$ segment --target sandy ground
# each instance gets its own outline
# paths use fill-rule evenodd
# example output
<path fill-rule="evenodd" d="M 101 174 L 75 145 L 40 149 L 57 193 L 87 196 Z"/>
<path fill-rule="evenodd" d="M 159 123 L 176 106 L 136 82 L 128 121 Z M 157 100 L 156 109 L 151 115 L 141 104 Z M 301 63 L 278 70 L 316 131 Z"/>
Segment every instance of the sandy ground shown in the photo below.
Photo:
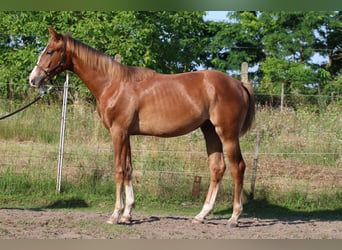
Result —
<path fill-rule="evenodd" d="M 187 216 L 167 215 L 154 215 L 152 216 L 134 213 L 134 217 L 131 225 L 109 225 L 104 223 L 110 214 L 101 212 L 85 211 L 43 210 L 39 211 L 15 209 L 0 209 L 0 238 L 3 239 L 342 239 L 342 221 L 330 221 L 290 219 L 271 219 L 241 218 L 239 228 L 226 228 L 227 218 L 220 218 L 213 216 L 209 217 L 205 224 L 197 225 L 191 223 L 191 217 Z"/>

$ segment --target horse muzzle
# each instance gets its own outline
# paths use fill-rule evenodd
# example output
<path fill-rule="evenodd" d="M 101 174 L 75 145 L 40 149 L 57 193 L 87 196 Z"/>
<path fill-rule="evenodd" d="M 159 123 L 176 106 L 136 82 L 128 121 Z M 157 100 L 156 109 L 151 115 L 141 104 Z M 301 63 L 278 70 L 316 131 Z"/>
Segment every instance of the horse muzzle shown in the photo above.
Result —
<path fill-rule="evenodd" d="M 30 75 L 29 82 L 30 86 L 34 88 L 39 88 L 47 82 L 45 76 L 39 76 L 31 77 Z"/>

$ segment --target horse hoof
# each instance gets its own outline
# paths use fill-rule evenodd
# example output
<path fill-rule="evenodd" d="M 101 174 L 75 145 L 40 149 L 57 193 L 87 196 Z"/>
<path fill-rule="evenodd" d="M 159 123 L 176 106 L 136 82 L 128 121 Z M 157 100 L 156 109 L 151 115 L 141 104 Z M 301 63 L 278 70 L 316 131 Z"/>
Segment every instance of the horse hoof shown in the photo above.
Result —
<path fill-rule="evenodd" d="M 117 221 L 115 221 L 110 219 L 105 222 L 108 224 L 117 224 Z"/>
<path fill-rule="evenodd" d="M 105 222 L 108 224 L 118 224 L 118 219 L 116 218 L 111 217 Z"/>
<path fill-rule="evenodd" d="M 237 228 L 238 227 L 238 223 L 234 222 L 232 222 L 228 221 L 227 226 L 227 228 Z"/>
<path fill-rule="evenodd" d="M 191 222 L 193 224 L 202 224 L 205 222 L 203 220 L 195 218 L 193 218 Z"/>
<path fill-rule="evenodd" d="M 131 222 L 131 217 L 124 217 L 124 216 L 120 218 L 119 223 L 122 224 L 130 224 Z"/>

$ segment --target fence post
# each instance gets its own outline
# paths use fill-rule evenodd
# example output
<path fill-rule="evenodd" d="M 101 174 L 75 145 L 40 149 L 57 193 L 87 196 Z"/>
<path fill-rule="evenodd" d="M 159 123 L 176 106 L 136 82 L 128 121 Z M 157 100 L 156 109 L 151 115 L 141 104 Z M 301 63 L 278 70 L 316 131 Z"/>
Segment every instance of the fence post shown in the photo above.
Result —
<path fill-rule="evenodd" d="M 198 197 L 200 193 L 200 189 L 202 177 L 200 176 L 195 176 L 194 179 L 192 191 L 192 199 L 194 200 Z"/>
<path fill-rule="evenodd" d="M 284 90 L 285 86 L 283 85 L 285 85 L 283 81 L 281 84 L 281 102 L 280 107 L 281 105 L 280 110 L 280 112 L 283 113 L 284 103 L 284 93 L 285 91 Z"/>
<path fill-rule="evenodd" d="M 69 77 L 69 73 L 67 73 L 66 78 L 66 80 L 64 84 L 63 99 L 62 110 L 61 125 L 60 132 L 59 151 L 58 161 L 57 174 L 57 180 L 56 189 L 59 194 L 61 190 L 62 170 L 63 162 L 64 144 L 66 117 L 66 113 L 68 91 Z"/>
<path fill-rule="evenodd" d="M 257 133 L 255 149 L 253 160 L 252 178 L 251 179 L 251 188 L 249 198 L 249 200 L 253 200 L 254 199 L 254 195 L 255 187 L 256 177 L 258 162 L 259 148 L 261 140 L 262 134 L 263 132 L 258 131 Z"/>
<path fill-rule="evenodd" d="M 243 62 L 241 65 L 241 82 L 247 83 L 248 81 L 248 64 L 247 62 Z"/>

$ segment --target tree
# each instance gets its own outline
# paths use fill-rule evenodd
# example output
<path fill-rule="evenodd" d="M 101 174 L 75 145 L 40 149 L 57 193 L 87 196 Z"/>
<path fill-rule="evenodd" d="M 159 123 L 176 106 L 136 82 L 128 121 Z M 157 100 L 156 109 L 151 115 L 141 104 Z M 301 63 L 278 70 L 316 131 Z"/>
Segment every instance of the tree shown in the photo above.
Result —
<path fill-rule="evenodd" d="M 252 11 L 245 12 L 229 12 L 227 17 L 229 21 L 225 22 L 210 22 L 209 27 L 212 36 L 206 50 L 209 55 L 205 63 L 206 67 L 213 68 L 223 71 L 231 71 L 239 70 L 242 62 L 247 61 L 250 67 L 256 66 L 260 61 L 264 60 L 265 56 L 261 40 L 262 38 L 261 26 L 259 20 L 260 12 Z"/>
<path fill-rule="evenodd" d="M 33 68 L 39 54 L 47 42 L 48 38 L 47 26 L 52 25 L 58 32 L 69 32 L 72 36 L 97 49 L 110 55 L 121 54 L 124 64 L 148 67 L 163 73 L 174 73 L 194 70 L 200 65 L 200 54 L 206 40 L 205 36 L 206 24 L 203 19 L 205 12 L 150 12 L 144 11 L 140 12 L 134 11 L 107 12 L 87 11 L 52 11 L 18 12 L 12 11 L 10 12 L 0 12 L 0 51 L 1 55 L 0 64 L 0 83 L 10 83 L 10 92 L 18 95 L 25 96 L 28 88 L 27 80 L 29 71 Z M 77 78 L 73 84 L 78 92 L 89 97 L 89 93 Z M 1 95 L 9 98 L 8 88 L 1 88 Z"/>
<path fill-rule="evenodd" d="M 276 21 L 276 25 L 272 25 L 270 30 L 263 40 L 268 51 L 268 55 L 273 57 L 282 58 L 288 61 L 289 68 L 286 70 L 289 74 L 285 76 L 289 83 L 288 93 L 311 94 L 330 94 L 325 91 L 330 84 L 332 78 L 338 75 L 342 65 L 338 57 L 339 50 L 341 46 L 341 22 L 336 21 L 341 19 L 341 13 L 337 12 L 282 12 L 270 13 L 273 21 Z M 327 64 L 320 65 L 320 63 L 316 62 L 312 59 L 317 53 L 329 59 Z M 325 68 L 329 74 L 323 74 Z"/>
<path fill-rule="evenodd" d="M 239 75 L 241 64 L 245 60 L 254 71 L 249 73 L 257 93 L 280 95 L 283 84 L 284 94 L 320 94 L 342 93 L 341 73 L 342 63 L 342 31 L 342 11 L 321 12 L 229 11 L 225 22 L 203 21 L 204 12 L 136 11 L 113 11 L 109 12 L 87 11 L 51 11 L 13 12 L 0 12 L 0 90 L 0 96 L 10 98 L 25 98 L 29 95 L 27 80 L 29 72 L 34 66 L 38 56 L 49 38 L 46 26 L 51 25 L 59 32 L 69 32 L 72 36 L 97 49 L 110 55 L 121 54 L 123 64 L 148 67 L 162 73 L 176 73 L 197 70 L 200 66 Z M 73 89 L 83 97 L 89 98 L 90 94 L 83 84 L 75 77 L 73 81 Z M 312 60 L 319 54 L 328 60 L 324 63 Z"/>
<path fill-rule="evenodd" d="M 1 96 L 17 98 L 25 96 L 28 88 L 27 80 L 29 71 L 33 66 L 36 59 L 35 50 L 37 39 L 28 32 L 28 27 L 35 28 L 32 24 L 32 18 L 38 13 L 34 12 L 19 12 L 14 15 L 13 12 L 0 12 L 0 18 L 2 21 L 0 24 L 0 32 L 1 36 L 0 45 L 0 51 L 1 55 L 0 60 L 0 85 L 6 85 L 6 88 L 1 88 L 0 91 Z"/>
<path fill-rule="evenodd" d="M 319 26 L 316 31 L 317 32 L 315 48 L 319 54 L 323 56 L 328 57 L 328 62 L 324 65 L 325 69 L 329 71 L 332 76 L 336 76 L 340 74 L 340 70 L 342 67 L 342 11 L 337 12 L 327 12 L 319 13 L 321 21 Z"/>
<path fill-rule="evenodd" d="M 279 94 L 284 90 L 286 94 L 316 94 L 326 89 L 325 85 L 331 86 L 330 81 L 336 76 L 340 74 L 341 64 L 341 12 L 288 12 L 278 11 L 274 12 L 264 11 L 242 11 L 228 13 L 226 22 L 214 23 L 209 23 L 209 29 L 213 32 L 206 50 L 207 58 L 206 66 L 229 72 L 239 71 L 241 62 L 246 61 L 255 71 L 253 78 L 256 91 L 268 94 Z M 313 59 L 318 53 L 330 59 L 326 65 L 321 65 Z M 321 71 L 324 67 L 329 73 L 330 78 L 323 81 Z"/>

